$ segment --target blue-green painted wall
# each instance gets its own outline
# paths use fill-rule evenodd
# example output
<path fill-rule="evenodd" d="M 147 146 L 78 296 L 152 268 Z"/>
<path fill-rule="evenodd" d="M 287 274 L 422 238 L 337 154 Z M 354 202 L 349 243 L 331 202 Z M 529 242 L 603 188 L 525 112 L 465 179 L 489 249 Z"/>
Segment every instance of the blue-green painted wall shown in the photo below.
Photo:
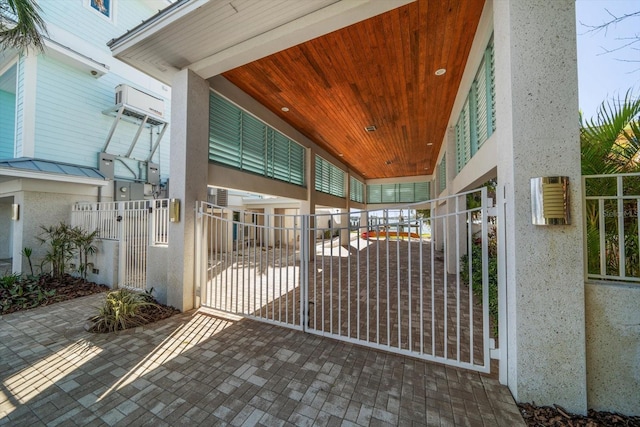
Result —
<path fill-rule="evenodd" d="M 120 36 L 157 12 L 158 2 L 146 2 L 142 0 L 111 0 L 115 15 L 113 21 L 107 20 L 96 11 L 89 7 L 89 0 L 41 0 L 37 2 L 42 10 L 42 17 L 47 23 L 64 29 L 90 43 L 105 52 L 110 52 L 106 44 L 110 40 Z"/>
<path fill-rule="evenodd" d="M 0 159 L 10 158 L 14 158 L 15 117 L 15 101 L 16 99 L 15 94 L 0 90 Z"/>
<path fill-rule="evenodd" d="M 150 92 L 129 79 L 136 79 L 136 73 L 127 72 L 125 67 L 111 67 L 111 71 L 97 78 L 56 56 L 46 54 L 37 56 L 34 157 L 94 167 L 98 165 L 98 154 L 103 148 L 110 129 L 115 119 L 102 113 L 114 105 L 115 87 L 123 83 Z M 123 34 L 157 12 L 159 1 L 151 2 L 140 0 L 113 0 L 115 19 L 109 22 L 88 6 L 89 0 L 41 0 L 42 16 L 51 28 L 57 27 L 81 39 L 81 43 L 89 43 L 95 46 L 96 56 L 111 55 L 106 43 L 110 40 Z M 21 155 L 23 111 L 24 61 L 22 57 L 18 63 L 14 114 L 15 150 Z M 109 154 L 125 155 L 139 126 L 120 120 L 108 149 Z M 167 179 L 169 170 L 169 129 L 151 161 L 160 164 L 161 179 Z M 131 157 L 146 161 L 152 143 L 157 135 L 151 136 L 149 128 L 143 130 Z M 120 178 L 134 178 L 121 163 L 116 163 L 116 175 Z M 170 101 L 165 99 L 165 118 L 170 119 Z M 132 162 L 128 164 L 141 178 L 137 163 Z M 116 74 L 113 69 L 118 69 L 128 77 Z M 156 97 L 164 98 L 162 93 L 151 93 Z M 140 84 L 147 84 L 148 78 L 144 77 Z M 11 146 L 11 158 L 15 151 Z M 82 50 L 87 51 L 85 44 Z"/>
<path fill-rule="evenodd" d="M 135 84 L 113 73 L 108 73 L 97 79 L 85 72 L 46 56 L 40 56 L 38 60 L 37 81 L 35 147 L 35 157 L 40 158 L 88 166 L 97 167 L 97 154 L 102 151 L 107 137 L 115 118 L 102 113 L 114 105 L 114 88 L 119 84 L 124 83 L 135 87 Z M 138 129 L 137 125 L 121 120 L 118 125 L 108 148 L 109 153 L 125 156 Z M 143 160 L 147 158 L 151 142 L 150 130 L 144 129 L 131 156 L 136 159 Z M 161 173 L 164 178 L 168 173 L 169 135 L 167 131 L 153 161 L 161 164 Z M 121 178 L 134 178 L 126 169 L 116 169 L 122 171 Z M 165 111 L 168 112 L 170 102 L 165 100 Z"/>

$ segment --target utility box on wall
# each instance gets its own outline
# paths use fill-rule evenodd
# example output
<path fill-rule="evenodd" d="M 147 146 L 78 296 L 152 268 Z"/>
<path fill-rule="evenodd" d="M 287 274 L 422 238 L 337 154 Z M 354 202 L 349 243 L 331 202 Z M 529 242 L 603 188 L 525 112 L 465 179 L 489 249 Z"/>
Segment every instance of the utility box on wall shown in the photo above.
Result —
<path fill-rule="evenodd" d="M 106 153 L 102 152 L 98 154 L 98 167 L 100 172 L 108 179 L 113 179 L 114 176 L 115 166 L 114 164 L 116 155 Z"/>
<path fill-rule="evenodd" d="M 144 200 L 144 184 L 142 183 L 126 181 L 114 181 L 114 201 Z"/>
<path fill-rule="evenodd" d="M 154 163 L 148 162 L 147 165 L 147 183 L 150 184 L 155 185 L 159 185 L 160 181 L 159 170 L 159 165 Z"/>

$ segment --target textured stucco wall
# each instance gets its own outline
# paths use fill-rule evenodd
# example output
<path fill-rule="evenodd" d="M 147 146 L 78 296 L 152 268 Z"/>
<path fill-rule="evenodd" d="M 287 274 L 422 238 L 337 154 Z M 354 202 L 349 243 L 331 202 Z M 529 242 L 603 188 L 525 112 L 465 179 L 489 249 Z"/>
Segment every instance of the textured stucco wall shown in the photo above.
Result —
<path fill-rule="evenodd" d="M 89 260 L 94 264 L 87 275 L 87 279 L 94 282 L 108 286 L 111 288 L 116 288 L 118 278 L 119 242 L 114 240 L 104 240 L 100 239 L 96 241 L 97 251 Z M 98 270 L 98 274 L 93 273 L 94 269 Z"/>
<path fill-rule="evenodd" d="M 160 303 L 167 304 L 167 261 L 170 247 L 150 246 L 147 253 L 147 287 L 149 291 L 153 287 L 153 295 Z"/>
<path fill-rule="evenodd" d="M 12 258 L 12 231 L 13 225 L 11 219 L 11 206 L 13 202 L 13 197 L 5 198 L 0 199 L 0 258 Z"/>
<path fill-rule="evenodd" d="M 633 285 L 586 284 L 586 316 L 588 404 L 591 409 L 621 413 L 631 415 L 640 415 L 640 287 Z"/>
<path fill-rule="evenodd" d="M 498 197 L 499 225 L 505 229 L 504 262 L 502 266 L 506 280 L 508 334 L 508 385 L 517 401 L 547 405 L 558 404 L 573 412 L 583 413 L 587 412 L 583 248 L 579 130 L 576 119 L 578 111 L 577 63 L 574 0 L 495 0 L 493 4 L 496 82 L 496 132 L 498 155 Z M 562 226 L 534 226 L 531 220 L 530 178 L 556 175 L 569 176 L 572 224 Z"/>
<path fill-rule="evenodd" d="M 42 226 L 55 226 L 61 222 L 70 223 L 71 206 L 78 199 L 73 195 L 56 193 L 36 192 L 23 192 L 23 202 L 21 205 L 20 221 L 22 222 L 22 247 L 14 247 L 14 256 L 21 251 L 25 246 L 33 249 L 32 261 L 35 267 L 40 265 L 48 250 L 48 245 L 40 243 L 38 237 L 46 237 L 42 235 Z M 22 266 L 22 270 L 26 273 L 28 268 L 25 261 Z M 45 271 L 48 271 L 49 266 L 45 266 Z"/>
<path fill-rule="evenodd" d="M 195 255 L 194 251 L 196 228 L 194 209 L 196 201 L 207 199 L 208 166 L 209 84 L 190 70 L 185 69 L 175 75 L 173 83 L 171 142 L 171 182 L 169 188 L 169 197 L 179 199 L 181 204 L 181 217 L 179 222 L 172 222 L 169 226 L 169 238 L 172 254 L 167 261 L 168 266 L 167 283 L 167 303 L 183 311 L 193 308 L 196 303 L 194 294 L 199 295 L 199 290 L 195 289 L 194 274 Z"/>

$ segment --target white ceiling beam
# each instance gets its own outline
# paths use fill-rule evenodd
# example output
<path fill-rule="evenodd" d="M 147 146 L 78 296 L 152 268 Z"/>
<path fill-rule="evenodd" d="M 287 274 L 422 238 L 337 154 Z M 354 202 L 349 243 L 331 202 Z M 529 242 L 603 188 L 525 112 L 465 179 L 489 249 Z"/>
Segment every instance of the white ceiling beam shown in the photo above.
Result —
<path fill-rule="evenodd" d="M 299 18 L 212 55 L 202 59 L 188 66 L 192 70 L 205 79 L 215 76 L 232 69 L 329 33 L 415 1 L 416 0 L 342 0 L 317 11 Z"/>

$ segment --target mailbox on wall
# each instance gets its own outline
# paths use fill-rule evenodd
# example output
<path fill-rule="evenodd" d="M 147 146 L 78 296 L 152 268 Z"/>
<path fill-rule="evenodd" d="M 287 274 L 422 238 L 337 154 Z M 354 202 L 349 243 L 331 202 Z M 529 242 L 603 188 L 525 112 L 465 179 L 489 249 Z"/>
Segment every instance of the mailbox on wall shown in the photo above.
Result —
<path fill-rule="evenodd" d="M 570 224 L 569 201 L 569 177 L 563 176 L 554 176 L 552 177 L 540 177 L 531 179 L 531 191 L 532 223 L 535 225 L 565 225 Z"/>

